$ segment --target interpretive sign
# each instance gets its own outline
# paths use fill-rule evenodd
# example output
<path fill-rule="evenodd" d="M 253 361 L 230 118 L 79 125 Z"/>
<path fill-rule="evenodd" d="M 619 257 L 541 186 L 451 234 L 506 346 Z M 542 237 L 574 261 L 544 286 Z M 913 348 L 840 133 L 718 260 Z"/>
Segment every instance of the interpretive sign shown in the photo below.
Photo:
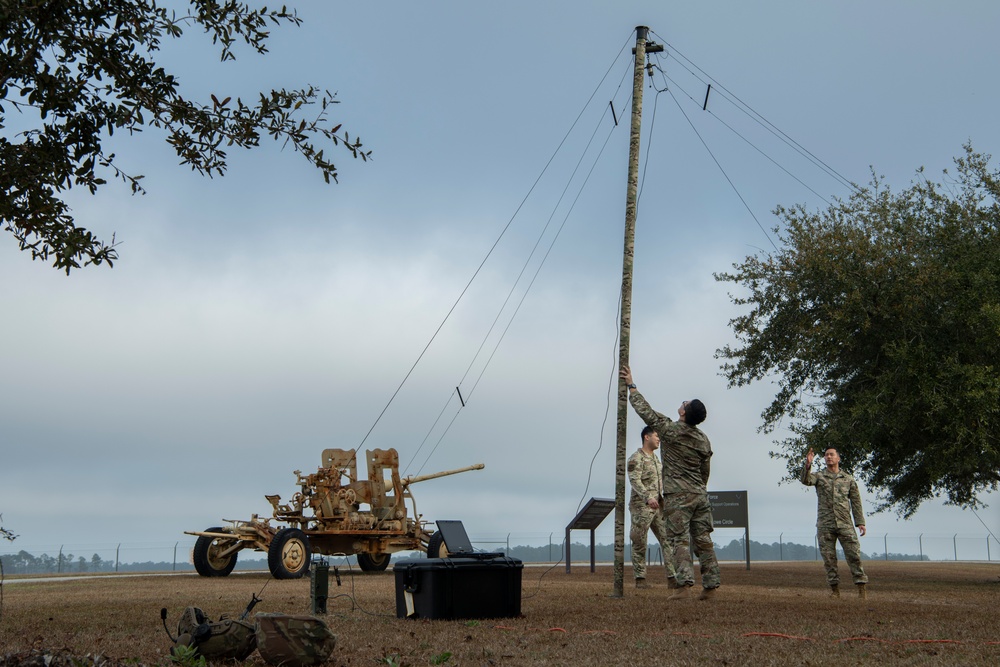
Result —
<path fill-rule="evenodd" d="M 708 497 L 712 510 L 713 528 L 744 528 L 744 540 L 746 564 L 746 568 L 750 570 L 750 547 L 748 513 L 748 504 L 747 491 L 708 491 Z"/>

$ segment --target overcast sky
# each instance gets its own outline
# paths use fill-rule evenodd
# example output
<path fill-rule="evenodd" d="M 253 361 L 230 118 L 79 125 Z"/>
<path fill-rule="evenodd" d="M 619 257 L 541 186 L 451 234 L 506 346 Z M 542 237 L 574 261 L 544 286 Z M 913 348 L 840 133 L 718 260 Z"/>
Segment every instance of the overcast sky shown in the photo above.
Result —
<path fill-rule="evenodd" d="M 127 172 L 144 174 L 148 195 L 135 197 L 114 183 L 94 198 L 76 190 L 69 196 L 78 223 L 120 243 L 120 262 L 64 275 L 20 252 L 9 233 L 0 237 L 0 447 L 0 507 L 4 526 L 21 536 L 10 548 L 87 555 L 123 544 L 136 560 L 169 558 L 168 547 L 193 543 L 183 532 L 270 512 L 264 494 L 292 495 L 295 470 L 313 472 L 325 447 L 396 448 L 411 475 L 483 462 L 486 469 L 415 486 L 417 509 L 427 519 L 461 519 L 474 539 L 540 544 L 556 540 L 584 497 L 614 497 L 615 408 L 607 396 L 615 371 L 628 141 L 629 55 L 636 25 L 650 26 L 652 40 L 666 45 L 651 87 L 645 88 L 642 191 L 637 225 L 631 356 L 636 382 L 653 406 L 671 415 L 683 398 L 700 397 L 708 406 L 707 432 L 715 450 L 711 490 L 748 490 L 753 539 L 812 542 L 816 496 L 799 484 L 779 484 L 784 465 L 769 458 L 773 437 L 756 432 L 774 386 L 728 390 L 713 353 L 733 338 L 726 322 L 737 313 L 713 274 L 772 244 L 775 206 L 802 203 L 813 210 L 849 193 L 844 184 L 797 154 L 723 97 L 737 98 L 850 182 L 866 183 L 872 167 L 897 190 L 906 187 L 920 165 L 937 176 L 970 140 L 981 152 L 998 152 L 1000 4 L 984 0 L 946 4 L 920 0 L 669 3 L 649 1 L 388 2 L 374 3 L 296 2 L 304 26 L 276 29 L 266 57 L 239 50 L 237 62 L 222 64 L 196 29 L 162 55 L 189 95 L 252 98 L 257 90 L 313 84 L 339 94 L 333 115 L 373 153 L 369 164 L 334 149 L 341 183 L 328 187 L 300 156 L 276 146 L 231 154 L 229 174 L 209 180 L 190 173 L 155 131 L 110 145 Z M 985 557 L 985 523 L 997 534 L 1000 512 L 994 504 L 976 515 L 935 501 L 904 522 L 889 513 L 870 516 L 864 550 L 917 551 L 918 534 L 949 558 L 956 533 L 969 557 Z M 509 221 L 509 229 L 374 429 L 368 432 Z M 641 422 L 630 413 L 629 452 L 638 447 Z M 708 75 L 717 82 L 702 112 Z M 726 543 L 741 533 L 720 530 L 716 541 Z M 611 518 L 597 534 L 611 541 Z"/>

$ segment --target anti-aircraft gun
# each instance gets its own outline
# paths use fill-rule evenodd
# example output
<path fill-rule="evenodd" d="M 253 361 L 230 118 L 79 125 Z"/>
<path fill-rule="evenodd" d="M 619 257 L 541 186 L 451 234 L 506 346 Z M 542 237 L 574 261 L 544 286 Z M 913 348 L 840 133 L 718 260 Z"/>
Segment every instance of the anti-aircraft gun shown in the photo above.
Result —
<path fill-rule="evenodd" d="M 322 464 L 314 474 L 303 475 L 294 470 L 300 490 L 293 495 L 289 503 L 282 503 L 279 495 L 264 495 L 274 510 L 271 518 L 262 518 L 255 514 L 247 521 L 223 519 L 229 526 L 185 533 L 198 536 L 193 551 L 193 561 L 198 574 L 209 577 L 228 576 L 234 568 L 239 550 L 252 549 L 267 553 L 269 569 L 276 579 L 300 578 L 308 569 L 311 553 L 357 555 L 358 565 L 363 571 L 383 571 L 388 565 L 392 553 L 409 550 L 430 551 L 435 557 L 442 541 L 417 512 L 410 486 L 418 482 L 484 468 L 482 463 L 453 470 L 400 478 L 396 449 L 366 451 L 368 479 L 358 478 L 356 450 L 326 449 L 322 453 Z M 407 513 L 406 500 L 412 505 L 412 516 Z M 271 526 L 271 521 L 288 526 Z"/>

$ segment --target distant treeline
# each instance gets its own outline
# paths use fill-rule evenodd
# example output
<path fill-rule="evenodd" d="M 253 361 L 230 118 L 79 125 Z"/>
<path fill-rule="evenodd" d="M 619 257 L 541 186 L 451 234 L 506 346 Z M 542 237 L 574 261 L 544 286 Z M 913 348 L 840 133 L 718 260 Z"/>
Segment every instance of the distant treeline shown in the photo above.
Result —
<path fill-rule="evenodd" d="M 791 561 L 816 560 L 820 558 L 817 550 L 814 545 L 803 545 L 790 542 L 766 544 L 750 540 L 750 561 Z M 743 540 L 734 539 L 727 546 L 715 545 L 717 559 L 724 561 L 744 561 L 746 558 Z M 519 547 L 511 547 L 511 555 L 526 562 L 547 560 L 548 547 Z M 904 561 L 931 560 L 925 555 L 894 553 L 879 553 L 869 554 L 862 551 L 862 560 L 889 560 Z M 573 561 L 586 561 L 590 559 L 590 546 L 576 542 L 572 544 Z M 595 555 L 597 561 L 608 562 L 614 559 L 613 545 L 596 544 Z M 651 539 L 647 557 L 659 561 L 661 557 L 659 546 Z M 625 561 L 630 563 L 631 557 L 630 544 L 625 545 Z M 561 546 L 555 546 L 555 559 L 559 557 Z M 841 559 L 844 554 L 838 549 Z"/>
<path fill-rule="evenodd" d="M 52 556 L 43 553 L 39 557 L 22 550 L 16 554 L 0 555 L 4 574 L 8 575 L 19 574 L 63 574 L 129 572 L 195 571 L 193 565 L 185 561 L 174 563 L 165 561 L 125 562 L 103 559 L 96 553 L 89 558 L 67 554 Z M 237 561 L 237 569 L 266 569 L 266 561 L 261 559 L 243 559 Z"/>
<path fill-rule="evenodd" d="M 187 560 L 175 563 L 167 561 L 121 562 L 103 559 L 96 553 L 89 558 L 67 554 L 52 556 L 45 554 L 35 556 L 23 550 L 17 553 L 0 556 L 4 574 L 67 574 L 121 572 L 189 572 L 195 570 Z M 814 545 L 803 545 L 790 542 L 766 544 L 750 540 L 750 561 L 791 561 L 816 560 L 820 557 Z M 518 545 L 511 547 L 507 555 L 525 562 L 558 562 L 563 560 L 562 544 L 535 547 Z M 726 546 L 716 545 L 716 553 L 719 560 L 730 561 L 745 561 L 743 541 L 734 539 Z M 243 552 L 238 559 L 236 570 L 267 570 L 267 564 L 263 555 L 255 552 Z M 862 552 L 863 560 L 930 561 L 930 557 L 913 554 L 889 553 L 869 554 Z M 571 545 L 573 562 L 590 561 L 590 545 L 574 541 Z M 600 562 L 614 561 L 614 545 L 595 544 L 595 559 Z M 663 559 L 658 546 L 652 539 L 648 555 L 651 562 L 660 563 Z M 630 545 L 626 544 L 624 558 L 627 565 L 631 559 Z M 332 565 L 340 563 L 343 559 L 330 557 Z M 396 557 L 411 557 L 418 554 L 407 552 Z M 494 550 L 504 551 L 503 547 Z"/>

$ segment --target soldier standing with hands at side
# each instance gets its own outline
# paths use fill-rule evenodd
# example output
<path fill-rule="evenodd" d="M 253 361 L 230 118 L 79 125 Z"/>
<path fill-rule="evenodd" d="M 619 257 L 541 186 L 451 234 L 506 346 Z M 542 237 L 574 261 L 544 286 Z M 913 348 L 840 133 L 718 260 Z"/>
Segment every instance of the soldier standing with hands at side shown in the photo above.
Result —
<path fill-rule="evenodd" d="M 642 446 L 628 458 L 626 469 L 632 489 L 629 507 L 632 521 L 630 534 L 633 570 L 637 589 L 651 587 L 646 581 L 647 542 L 648 532 L 652 530 L 662 549 L 669 588 L 676 588 L 676 584 L 661 507 L 663 499 L 663 484 L 660 464 L 655 453 L 661 444 L 659 436 L 653 427 L 647 426 L 641 432 Z"/>
<path fill-rule="evenodd" d="M 840 456 L 836 448 L 830 447 L 823 452 L 826 468 L 814 474 L 811 469 L 815 454 L 811 447 L 808 451 L 801 477 L 802 484 L 816 487 L 818 502 L 817 532 L 819 547 L 827 574 L 827 580 L 831 588 L 831 597 L 840 597 L 836 547 L 838 538 L 841 544 L 860 598 L 867 598 L 867 577 L 862 567 L 860 545 L 855 526 L 863 537 L 866 533 L 865 521 L 857 483 L 851 475 L 840 470 Z"/>

